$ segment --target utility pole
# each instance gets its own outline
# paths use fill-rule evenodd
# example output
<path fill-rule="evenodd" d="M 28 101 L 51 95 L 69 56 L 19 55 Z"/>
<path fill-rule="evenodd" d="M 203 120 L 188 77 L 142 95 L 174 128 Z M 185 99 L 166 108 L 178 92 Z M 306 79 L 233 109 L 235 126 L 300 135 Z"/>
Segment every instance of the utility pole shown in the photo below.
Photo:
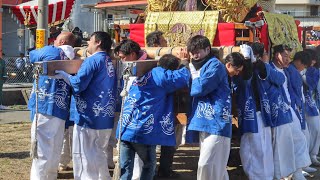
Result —
<path fill-rule="evenodd" d="M 38 0 L 38 18 L 37 22 L 36 39 L 36 49 L 44 47 L 48 42 L 48 0 Z"/>

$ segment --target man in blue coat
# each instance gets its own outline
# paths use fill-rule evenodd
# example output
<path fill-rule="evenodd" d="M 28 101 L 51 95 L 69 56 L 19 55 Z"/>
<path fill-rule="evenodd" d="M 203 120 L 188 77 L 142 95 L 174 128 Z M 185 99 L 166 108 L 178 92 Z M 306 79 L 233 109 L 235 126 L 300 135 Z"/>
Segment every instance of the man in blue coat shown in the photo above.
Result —
<path fill-rule="evenodd" d="M 190 93 L 193 98 L 192 103 L 192 109 L 188 119 L 188 131 L 195 131 L 199 132 L 200 146 L 200 155 L 198 164 L 197 179 L 199 180 L 210 179 L 220 180 L 229 178 L 226 168 L 229 156 L 230 150 L 232 123 L 231 108 L 231 91 L 228 76 L 232 77 L 239 74 L 243 67 L 243 58 L 233 58 L 240 56 L 232 55 L 227 59 L 226 65 L 222 64 L 217 58 L 211 55 L 211 47 L 209 39 L 204 36 L 196 35 L 189 40 L 187 44 L 187 49 L 191 58 L 191 62 L 189 65 L 192 78 L 191 91 Z"/>
<path fill-rule="evenodd" d="M 303 92 L 305 99 L 305 107 L 306 123 L 308 127 L 309 133 L 309 153 L 311 158 L 312 164 L 316 166 L 320 166 L 320 162 L 318 161 L 317 156 L 319 152 L 320 142 L 320 120 L 319 111 L 316 105 L 316 103 L 315 99 L 313 95 L 315 92 L 320 78 L 319 69 L 315 68 L 314 65 L 316 62 L 317 57 L 314 51 L 310 50 L 305 50 L 311 57 L 312 62 L 310 67 L 307 68 L 306 71 L 301 71 L 302 78 L 304 83 Z"/>
<path fill-rule="evenodd" d="M 63 141 L 63 137 L 65 126 L 65 120 L 67 120 L 69 116 L 70 90 L 70 86 L 62 80 L 49 78 L 48 76 L 40 76 L 39 81 L 38 110 L 38 114 L 36 114 L 36 94 L 35 83 L 34 85 L 28 105 L 28 107 L 31 112 L 32 127 L 31 132 L 31 141 L 38 140 L 38 158 L 33 159 L 31 171 L 30 179 L 34 180 L 41 179 L 56 179 L 61 150 Z M 30 61 L 33 63 L 42 61 L 59 60 L 68 59 L 64 52 L 59 46 L 64 45 L 68 45 L 73 46 L 75 38 L 72 33 L 66 32 L 62 32 L 57 38 L 54 43 L 54 46 L 46 46 L 40 49 L 31 51 L 30 54 Z M 36 118 L 37 120 L 37 128 L 36 125 Z"/>
<path fill-rule="evenodd" d="M 111 38 L 109 34 L 105 32 L 94 32 L 88 42 L 88 52 L 92 55 L 84 60 L 76 75 L 72 76 L 62 71 L 57 71 L 56 78 L 63 78 L 71 87 L 75 97 L 77 110 L 77 114 L 75 118 L 75 123 L 73 137 L 73 162 L 74 178 L 86 180 L 88 179 L 107 180 L 111 179 L 108 168 L 107 157 L 106 151 L 113 124 L 115 108 L 115 87 L 114 87 L 116 79 L 115 74 L 115 70 L 110 57 L 107 52 L 109 52 L 112 44 Z"/>
<path fill-rule="evenodd" d="M 187 68 L 176 70 L 179 65 L 179 60 L 175 57 L 171 55 L 164 55 L 159 61 L 159 66 L 154 68 L 143 76 L 135 79 L 129 89 L 129 93 L 124 102 L 124 106 L 122 118 L 122 124 L 118 123 L 118 129 L 121 129 L 121 135 L 117 129 L 118 138 L 121 138 L 120 149 L 121 180 L 131 180 L 135 154 L 136 152 L 143 162 L 143 166 L 140 180 L 148 180 L 153 179 L 156 165 L 156 145 L 175 146 L 175 134 L 173 106 L 173 92 L 179 89 L 187 86 L 190 78 L 190 74 Z"/>
<path fill-rule="evenodd" d="M 274 173 L 273 154 L 272 141 L 271 128 L 267 121 L 270 120 L 271 115 L 270 108 L 269 99 L 265 90 L 261 85 L 265 81 L 269 81 L 274 75 L 266 63 L 269 59 L 268 58 L 262 59 L 265 55 L 264 44 L 256 42 L 252 44 L 252 48 L 245 44 L 240 46 L 241 48 L 241 52 L 246 59 L 241 76 L 237 76 L 233 78 L 235 86 L 234 94 L 236 98 L 239 124 L 241 135 L 240 152 L 240 156 L 244 171 L 250 180 L 260 179 L 261 180 L 272 180 Z"/>
<path fill-rule="evenodd" d="M 307 124 L 306 126 L 305 113 L 305 105 L 304 103 L 305 99 L 303 93 L 303 81 L 300 72 L 302 72 L 311 65 L 311 59 L 310 55 L 306 52 L 304 51 L 300 51 L 295 54 L 292 62 L 285 70 L 286 74 L 290 80 L 291 89 L 290 93 L 291 101 L 291 105 L 300 121 L 301 127 L 302 130 L 306 138 L 307 142 L 309 141 L 310 137 L 310 136 Z M 309 173 L 315 172 L 318 170 L 317 169 L 310 167 L 306 167 L 302 169 Z M 309 147 L 308 143 L 307 144 Z"/>
<path fill-rule="evenodd" d="M 286 124 L 290 125 L 286 129 L 282 129 L 283 126 L 279 126 L 278 131 L 274 130 L 276 136 L 274 144 L 279 147 L 274 147 L 275 150 L 278 150 L 278 152 L 282 152 L 284 154 L 277 153 L 276 151 L 274 152 L 275 162 L 274 161 L 275 166 L 280 165 L 280 168 L 275 168 L 276 179 L 284 177 L 278 177 L 278 172 L 284 170 L 288 170 L 286 175 L 284 173 L 283 175 L 288 176 L 289 174 L 293 173 L 293 178 L 296 179 L 303 180 L 305 179 L 302 173 L 302 168 L 309 166 L 311 163 L 310 159 L 308 155 L 308 151 L 306 138 L 303 133 L 301 127 L 300 121 L 297 115 L 294 110 L 291 106 L 291 102 L 294 101 L 294 97 L 292 93 L 292 88 L 290 78 L 288 74 L 286 74 L 285 70 L 289 65 L 290 60 L 289 55 L 290 50 L 282 45 L 278 45 L 273 48 L 274 57 L 271 66 L 276 70 L 282 74 L 286 78 L 280 89 L 284 101 L 280 104 L 284 107 L 283 110 L 287 112 L 291 122 Z M 293 156 L 288 156 L 291 149 L 289 145 L 285 145 L 285 143 L 290 143 L 290 137 L 285 137 L 284 134 L 285 130 L 287 132 L 291 131 L 291 135 L 293 144 Z M 283 164 L 287 162 L 291 164 Z M 293 166 L 293 169 L 288 169 Z M 280 110 L 282 108 L 280 105 Z M 295 160 L 291 163 L 289 162 Z M 282 164 L 284 166 L 281 168 Z M 279 134 L 280 136 L 276 135 Z"/>
<path fill-rule="evenodd" d="M 134 61 L 141 60 L 146 60 L 147 58 L 147 53 L 141 49 L 140 45 L 136 42 L 131 40 L 122 40 L 119 45 L 115 47 L 114 52 L 120 59 L 120 64 L 124 62 Z M 110 139 L 108 147 L 108 155 L 113 155 L 113 147 L 116 147 L 116 136 L 115 138 L 119 116 L 117 112 L 116 115 L 114 125 Z M 143 163 L 142 161 L 136 153 L 135 159 L 132 180 L 138 180 L 140 179 Z M 120 111 L 120 107 L 121 105 L 122 99 L 120 96 L 120 92 L 122 89 L 123 83 L 122 74 L 118 76 L 117 84 L 118 82 L 117 89 L 117 110 Z M 128 84 L 127 89 L 129 89 L 132 83 L 136 78 L 136 76 L 131 76 L 130 75 Z M 109 166 L 113 166 L 114 168 L 114 164 L 112 158 L 109 158 L 108 161 Z"/>

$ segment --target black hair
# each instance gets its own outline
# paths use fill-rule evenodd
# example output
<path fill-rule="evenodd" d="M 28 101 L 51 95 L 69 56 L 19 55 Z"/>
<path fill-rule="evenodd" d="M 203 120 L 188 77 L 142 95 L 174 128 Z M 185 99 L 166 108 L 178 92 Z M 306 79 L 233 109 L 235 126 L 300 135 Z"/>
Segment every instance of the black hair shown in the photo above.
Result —
<path fill-rule="evenodd" d="M 294 61 L 299 61 L 304 65 L 308 67 L 311 66 L 312 61 L 311 57 L 309 53 L 305 51 L 300 51 L 296 53 L 295 54 L 293 60 Z"/>
<path fill-rule="evenodd" d="M 261 59 L 263 57 L 264 51 L 264 45 L 263 43 L 255 42 L 253 43 L 252 43 L 251 47 L 254 55 L 258 55 Z"/>
<path fill-rule="evenodd" d="M 312 49 L 305 49 L 304 51 L 308 53 L 310 56 L 311 60 L 317 60 L 317 56 L 316 52 Z"/>
<path fill-rule="evenodd" d="M 230 64 L 237 68 L 239 68 L 243 66 L 245 61 L 245 59 L 243 55 L 241 53 L 237 52 L 233 52 L 233 53 L 228 54 L 225 59 L 225 64 L 228 63 L 232 63 Z"/>
<path fill-rule="evenodd" d="M 164 68 L 165 69 L 174 70 L 178 69 L 180 63 L 180 59 L 171 54 L 168 54 L 164 55 L 160 58 L 158 63 L 160 67 Z"/>
<path fill-rule="evenodd" d="M 21 56 L 25 56 L 25 54 L 21 52 L 20 55 Z"/>
<path fill-rule="evenodd" d="M 149 47 L 154 47 L 155 43 L 156 44 L 160 45 L 160 38 L 163 34 L 163 32 L 159 31 L 154 31 L 147 35 L 146 40 L 148 48 Z"/>
<path fill-rule="evenodd" d="M 292 50 L 289 46 L 285 45 L 277 45 L 273 47 L 273 58 L 274 58 L 276 53 L 282 53 L 287 50 L 287 51 L 291 51 Z"/>
<path fill-rule="evenodd" d="M 95 41 L 100 41 L 100 48 L 105 51 L 108 52 L 109 52 L 111 48 L 112 42 L 110 34 L 109 34 L 106 32 L 101 31 L 97 31 L 95 32 L 90 36 L 92 37 L 94 36 L 95 37 Z"/>
<path fill-rule="evenodd" d="M 121 41 L 119 45 L 115 47 L 114 52 L 117 56 L 118 55 L 120 51 L 125 55 L 129 55 L 130 53 L 135 52 L 137 56 L 138 56 L 141 49 L 138 43 L 134 41 L 130 40 L 125 40 Z"/>
<path fill-rule="evenodd" d="M 211 51 L 211 45 L 209 39 L 206 37 L 201 35 L 197 35 L 193 37 L 188 40 L 187 45 L 187 51 L 192 53 L 193 52 L 198 50 L 205 49 L 208 47 L 210 48 L 210 53 Z"/>
<path fill-rule="evenodd" d="M 74 45 L 76 47 L 81 47 L 82 45 L 82 37 L 80 35 L 76 34 L 75 37 L 76 37 L 75 40 L 76 38 Z"/>
<path fill-rule="evenodd" d="M 314 66 L 314 67 L 319 68 L 320 68 L 320 46 L 318 46 L 313 50 L 316 52 L 317 58 L 317 62 Z"/>
<path fill-rule="evenodd" d="M 305 49 L 304 51 L 308 53 L 310 55 L 311 61 L 312 63 L 313 60 L 317 62 L 315 64 L 314 67 L 319 68 L 320 66 L 320 58 L 319 60 L 318 55 L 316 51 L 312 49 Z"/>

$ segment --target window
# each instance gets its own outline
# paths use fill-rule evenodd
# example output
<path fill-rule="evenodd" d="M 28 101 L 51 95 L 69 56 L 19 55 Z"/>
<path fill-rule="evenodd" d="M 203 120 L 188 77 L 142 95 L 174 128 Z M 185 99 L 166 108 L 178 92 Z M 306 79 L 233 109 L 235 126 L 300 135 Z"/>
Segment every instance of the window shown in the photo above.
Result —
<path fill-rule="evenodd" d="M 310 15 L 313 16 L 318 16 L 318 6 L 311 6 L 310 9 Z"/>

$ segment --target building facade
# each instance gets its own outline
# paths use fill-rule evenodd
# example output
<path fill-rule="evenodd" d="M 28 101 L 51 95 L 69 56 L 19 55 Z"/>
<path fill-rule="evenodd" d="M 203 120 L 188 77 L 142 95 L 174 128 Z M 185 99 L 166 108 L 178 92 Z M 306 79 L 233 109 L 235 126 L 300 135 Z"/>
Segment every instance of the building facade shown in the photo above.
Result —
<path fill-rule="evenodd" d="M 302 26 L 320 26 L 320 0 L 276 0 L 276 10 L 281 13 L 290 15 L 294 17 L 296 19 L 300 21 Z"/>

